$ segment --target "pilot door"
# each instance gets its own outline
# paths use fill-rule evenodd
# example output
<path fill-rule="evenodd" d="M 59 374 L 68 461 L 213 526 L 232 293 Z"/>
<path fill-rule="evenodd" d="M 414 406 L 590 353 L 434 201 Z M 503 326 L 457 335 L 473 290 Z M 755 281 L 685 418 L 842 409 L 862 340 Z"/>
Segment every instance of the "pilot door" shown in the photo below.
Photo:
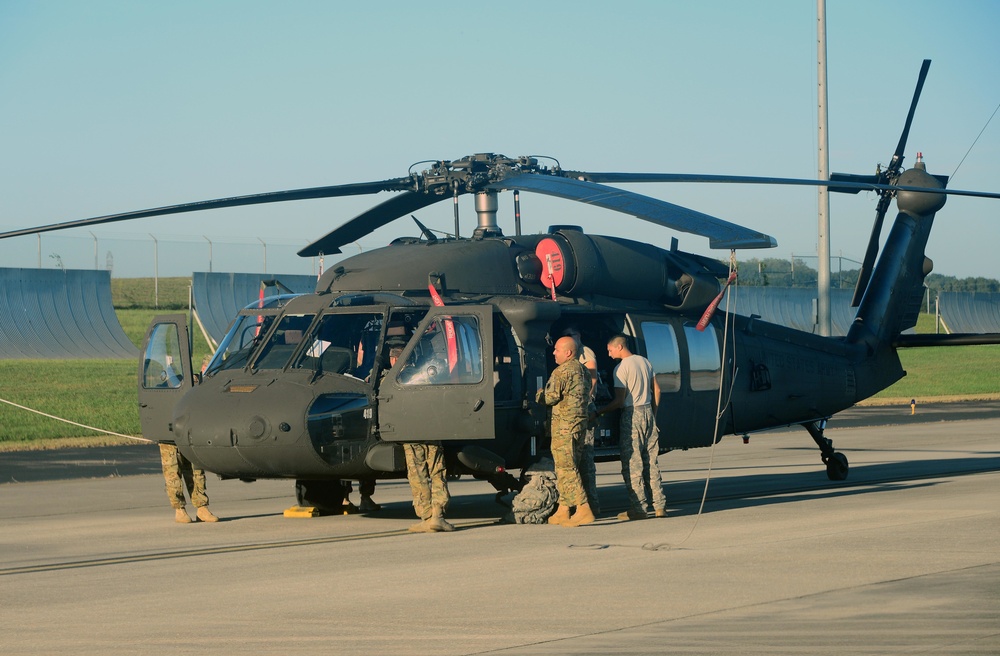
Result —
<path fill-rule="evenodd" d="M 409 339 L 404 349 L 379 386 L 378 411 L 380 435 L 386 441 L 491 440 L 495 437 L 492 314 L 492 306 L 449 306 L 431 308 Z"/>
<path fill-rule="evenodd" d="M 171 427 L 173 410 L 179 400 L 193 385 L 193 378 L 186 316 L 179 314 L 155 316 L 146 334 L 138 369 L 138 393 L 139 415 L 143 435 L 146 439 L 162 442 L 175 442 Z"/>

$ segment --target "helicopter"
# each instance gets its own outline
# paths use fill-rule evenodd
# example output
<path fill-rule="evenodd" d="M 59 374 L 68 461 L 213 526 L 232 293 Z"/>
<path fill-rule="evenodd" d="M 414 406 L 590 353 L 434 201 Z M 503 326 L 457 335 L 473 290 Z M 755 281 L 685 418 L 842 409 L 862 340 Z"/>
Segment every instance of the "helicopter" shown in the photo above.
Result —
<path fill-rule="evenodd" d="M 185 315 L 158 315 L 147 330 L 138 367 L 139 416 L 145 438 L 174 444 L 193 463 L 224 478 L 295 480 L 297 504 L 335 513 L 343 507 L 346 481 L 405 478 L 404 442 L 441 442 L 449 475 L 470 475 L 491 482 L 499 493 L 521 485 L 511 472 L 528 468 L 549 450 L 546 408 L 533 401 L 554 367 L 551 342 L 573 330 L 595 351 L 602 380 L 611 380 L 614 363 L 600 348 L 616 333 L 628 335 L 633 350 L 651 361 L 662 396 L 656 416 L 661 452 L 711 446 L 728 434 L 743 435 L 785 426 L 802 425 L 817 445 L 829 480 L 845 480 L 849 461 L 823 433 L 833 415 L 886 388 L 905 375 L 896 350 L 900 347 L 1000 342 L 1000 335 L 906 335 L 903 331 L 914 326 L 932 264 L 924 252 L 934 218 L 950 193 L 1000 199 L 1000 194 L 946 189 L 947 177 L 930 175 L 919 155 L 913 168 L 902 169 L 906 140 L 930 60 L 924 61 L 901 138 L 889 164 L 874 175 L 834 174 L 827 180 L 684 174 L 569 171 L 552 158 L 481 153 L 455 159 L 417 162 L 404 177 L 217 199 L 92 218 L 4 233 L 0 238 L 160 215 L 276 202 L 397 192 L 299 251 L 300 256 L 331 255 L 375 230 L 441 201 L 454 199 L 455 234 L 440 238 L 413 216 L 421 235 L 394 239 L 388 246 L 346 257 L 319 277 L 313 294 L 274 294 L 241 310 L 201 374 L 192 368 L 189 329 Z M 722 260 L 682 251 L 674 237 L 668 249 L 615 236 L 589 234 L 572 225 L 554 225 L 544 234 L 521 234 L 519 192 L 544 194 L 631 215 L 664 227 L 705 237 L 714 250 L 773 248 L 777 241 L 769 235 L 610 184 L 692 182 L 828 186 L 833 191 L 878 193 L 876 219 L 855 292 L 856 318 L 846 337 L 825 337 L 717 309 L 736 272 Z M 618 458 L 618 416 L 613 412 L 598 418 L 596 453 L 602 460 Z M 474 196 L 477 226 L 469 237 L 460 237 L 459 196 Z M 498 224 L 499 194 L 513 191 L 515 235 L 506 235 Z M 880 253 L 881 226 L 893 199 L 899 211 Z"/>

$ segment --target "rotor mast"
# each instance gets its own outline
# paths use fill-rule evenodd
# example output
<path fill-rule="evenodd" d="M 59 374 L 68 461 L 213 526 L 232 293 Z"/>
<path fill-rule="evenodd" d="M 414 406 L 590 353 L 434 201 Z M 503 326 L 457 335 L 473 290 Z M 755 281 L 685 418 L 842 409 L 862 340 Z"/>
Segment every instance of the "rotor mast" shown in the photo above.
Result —
<path fill-rule="evenodd" d="M 498 203 L 497 192 L 493 190 L 476 191 L 475 200 L 475 204 L 478 221 L 478 225 L 474 233 L 474 238 L 493 237 L 497 237 L 502 236 L 502 232 L 498 225 L 497 220 Z"/>

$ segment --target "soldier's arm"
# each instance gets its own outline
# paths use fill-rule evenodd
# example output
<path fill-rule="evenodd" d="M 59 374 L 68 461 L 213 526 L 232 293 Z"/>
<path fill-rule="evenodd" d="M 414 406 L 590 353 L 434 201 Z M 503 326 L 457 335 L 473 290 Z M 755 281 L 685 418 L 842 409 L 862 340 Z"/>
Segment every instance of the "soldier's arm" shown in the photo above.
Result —
<path fill-rule="evenodd" d="M 615 398 L 609 403 L 601 408 L 598 409 L 596 414 L 599 416 L 623 407 L 626 399 L 627 393 L 626 389 L 621 387 L 615 387 Z"/>
<path fill-rule="evenodd" d="M 599 378 L 596 360 L 592 359 L 587 361 L 584 365 L 590 377 L 591 386 L 590 389 L 590 400 L 593 400 Z"/>
<path fill-rule="evenodd" d="M 537 402 L 550 406 L 558 404 L 563 397 L 563 382 L 560 376 L 553 374 L 550 378 L 544 389 L 539 392 Z"/>

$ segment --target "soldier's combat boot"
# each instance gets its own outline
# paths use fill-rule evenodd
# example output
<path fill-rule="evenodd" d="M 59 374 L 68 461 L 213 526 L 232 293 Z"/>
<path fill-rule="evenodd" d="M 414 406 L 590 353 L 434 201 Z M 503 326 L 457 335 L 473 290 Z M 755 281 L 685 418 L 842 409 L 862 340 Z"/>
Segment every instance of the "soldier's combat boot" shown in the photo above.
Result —
<path fill-rule="evenodd" d="M 559 525 L 564 524 L 570 520 L 570 516 L 569 507 L 561 504 L 559 504 L 555 513 L 548 518 L 548 524 Z"/>
<path fill-rule="evenodd" d="M 175 509 L 175 521 L 178 523 L 192 523 L 192 519 L 184 508 Z"/>
<path fill-rule="evenodd" d="M 433 528 L 431 524 L 431 519 L 427 518 L 415 524 L 411 525 L 408 529 L 409 532 L 422 533 L 427 533 L 436 532 L 438 529 Z"/>
<path fill-rule="evenodd" d="M 359 506 L 360 512 L 365 513 L 373 512 L 381 510 L 380 504 L 374 502 L 371 496 L 362 494 Z"/>
<path fill-rule="evenodd" d="M 447 532 L 454 531 L 455 527 L 444 519 L 443 510 L 437 506 L 432 509 L 432 517 L 428 521 L 432 527 L 432 530 L 436 531 Z"/>
<path fill-rule="evenodd" d="M 618 514 L 617 518 L 622 521 L 639 520 L 643 520 L 649 518 L 645 510 L 632 508 L 627 511 Z"/>
<path fill-rule="evenodd" d="M 567 522 L 562 525 L 574 527 L 595 522 L 595 516 L 588 503 L 585 503 L 579 506 Z"/>
<path fill-rule="evenodd" d="M 207 506 L 203 506 L 198 508 L 196 514 L 197 520 L 210 523 L 219 521 L 219 518 L 212 513 Z"/>

